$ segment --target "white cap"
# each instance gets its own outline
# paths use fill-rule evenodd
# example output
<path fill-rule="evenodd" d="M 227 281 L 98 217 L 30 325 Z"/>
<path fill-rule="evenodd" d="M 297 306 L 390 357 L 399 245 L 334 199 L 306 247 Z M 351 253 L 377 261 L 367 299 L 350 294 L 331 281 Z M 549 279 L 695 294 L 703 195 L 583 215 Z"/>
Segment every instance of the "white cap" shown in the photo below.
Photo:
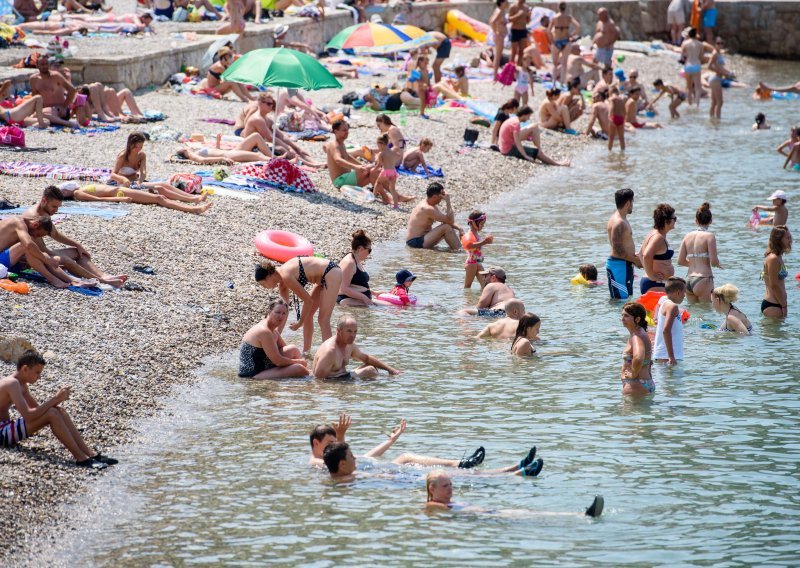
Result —
<path fill-rule="evenodd" d="M 786 193 L 782 190 L 776 190 L 769 198 L 770 200 L 779 199 L 781 199 L 785 201 L 788 201 L 788 197 Z"/>
<path fill-rule="evenodd" d="M 68 181 L 63 183 L 59 184 L 58 188 L 64 190 L 70 190 L 74 191 L 80 188 L 80 184 L 76 181 Z"/>

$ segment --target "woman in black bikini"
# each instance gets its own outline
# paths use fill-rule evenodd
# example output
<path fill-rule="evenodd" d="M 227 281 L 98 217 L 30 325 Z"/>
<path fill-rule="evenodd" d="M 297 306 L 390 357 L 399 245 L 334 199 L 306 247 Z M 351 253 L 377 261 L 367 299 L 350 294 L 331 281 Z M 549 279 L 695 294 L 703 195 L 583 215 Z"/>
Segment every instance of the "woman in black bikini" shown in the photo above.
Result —
<path fill-rule="evenodd" d="M 642 276 L 640 283 L 640 288 L 642 295 L 652 288 L 664 288 L 664 281 L 675 274 L 671 259 L 674 255 L 674 250 L 670 249 L 666 236 L 675 226 L 677 219 L 674 208 L 667 204 L 662 203 L 657 206 L 653 213 L 654 227 L 644 240 L 639 253 L 646 276 Z"/>
<path fill-rule="evenodd" d="M 240 350 L 239 377 L 245 378 L 268 379 L 303 377 L 308 375 L 307 363 L 297 347 L 293 345 L 287 345 L 280 335 L 288 317 L 288 305 L 282 298 L 270 302 L 266 318 L 249 329 L 243 338 Z"/>
<path fill-rule="evenodd" d="M 761 305 L 762 314 L 767 317 L 781 319 L 786 317 L 788 313 L 788 307 L 785 283 L 788 273 L 783 260 L 783 255 L 791 251 L 792 237 L 790 231 L 786 226 L 781 225 L 773 228 L 770 234 L 768 246 L 765 256 L 764 266 L 761 275 L 766 287 L 764 300 Z"/>
<path fill-rule="evenodd" d="M 313 314 L 319 310 L 318 320 L 323 342 L 332 336 L 330 321 L 342 280 L 342 270 L 337 264 L 324 258 L 310 257 L 294 257 L 279 267 L 266 260 L 256 267 L 255 278 L 258 284 L 267 289 L 278 288 L 279 295 L 289 303 L 289 295 L 292 291 L 302 303 L 302 309 L 296 322 L 290 325 L 290 329 L 295 331 L 303 327 L 303 353 L 310 352 L 313 335 Z M 305 288 L 309 283 L 314 285 L 310 294 Z"/>
<path fill-rule="evenodd" d="M 245 86 L 239 83 L 231 82 L 222 79 L 222 75 L 234 61 L 233 52 L 230 47 L 224 46 L 218 51 L 218 60 L 210 66 L 205 80 L 201 83 L 201 87 L 215 90 L 224 96 L 227 92 L 232 92 L 244 102 L 255 100 L 247 90 Z"/>
<path fill-rule="evenodd" d="M 364 268 L 364 263 L 369 257 L 372 251 L 371 241 L 363 230 L 359 229 L 352 234 L 351 252 L 340 261 L 339 266 L 342 271 L 342 281 L 337 298 L 337 303 L 344 306 L 367 307 L 374 304 L 369 286 L 369 275 Z"/>
<path fill-rule="evenodd" d="M 714 289 L 711 295 L 713 308 L 718 312 L 726 315 L 725 323 L 720 327 L 720 331 L 736 332 L 741 334 L 750 335 L 753 329 L 752 325 L 746 316 L 737 308 L 733 304 L 738 298 L 739 290 L 733 284 L 726 284 Z"/>

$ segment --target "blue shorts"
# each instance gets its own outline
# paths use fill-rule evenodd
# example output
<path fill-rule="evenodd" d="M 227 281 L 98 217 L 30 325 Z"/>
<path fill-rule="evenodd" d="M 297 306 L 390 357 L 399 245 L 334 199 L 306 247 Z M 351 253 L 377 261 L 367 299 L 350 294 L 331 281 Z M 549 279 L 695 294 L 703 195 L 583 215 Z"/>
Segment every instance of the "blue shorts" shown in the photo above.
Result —
<path fill-rule="evenodd" d="M 717 8 L 714 8 L 703 11 L 703 24 L 704 28 L 715 28 L 717 19 Z"/>
<path fill-rule="evenodd" d="M 503 309 L 479 308 L 477 311 L 477 315 L 483 317 L 493 317 L 497 318 L 506 317 L 506 311 Z"/>
<path fill-rule="evenodd" d="M 239 129 L 235 129 L 234 132 L 235 136 L 241 136 L 242 132 L 243 132 L 244 128 L 237 128 Z"/>
<path fill-rule="evenodd" d="M 561 51 L 570 43 L 570 39 L 568 38 L 562 38 L 564 39 L 556 40 L 554 42 L 554 46 L 560 51 Z"/>
<path fill-rule="evenodd" d="M 604 64 L 607 66 L 612 66 L 613 60 L 613 54 L 614 50 L 613 47 L 609 48 L 603 48 L 597 47 L 595 52 L 594 57 L 595 62 L 599 62 Z"/>
<path fill-rule="evenodd" d="M 411 248 L 421 249 L 424 248 L 424 235 L 422 236 L 413 238 L 406 241 L 406 245 Z"/>
<path fill-rule="evenodd" d="M 446 59 L 450 56 L 452 44 L 449 38 L 445 38 L 440 44 L 437 48 L 436 53 L 436 59 Z"/>
<path fill-rule="evenodd" d="M 652 280 L 645 276 L 643 276 L 640 281 L 640 288 L 641 294 L 644 294 L 651 289 L 656 288 L 664 288 L 666 283 Z"/>
<path fill-rule="evenodd" d="M 20 262 L 12 266 L 10 256 L 10 248 L 0 252 L 0 265 L 5 266 L 8 270 L 8 272 L 19 272 L 26 267 L 24 264 Z"/>
<path fill-rule="evenodd" d="M 613 257 L 609 257 L 606 262 L 606 270 L 610 295 L 612 299 L 627 299 L 633 295 L 633 285 L 634 275 L 633 264 L 629 261 Z"/>

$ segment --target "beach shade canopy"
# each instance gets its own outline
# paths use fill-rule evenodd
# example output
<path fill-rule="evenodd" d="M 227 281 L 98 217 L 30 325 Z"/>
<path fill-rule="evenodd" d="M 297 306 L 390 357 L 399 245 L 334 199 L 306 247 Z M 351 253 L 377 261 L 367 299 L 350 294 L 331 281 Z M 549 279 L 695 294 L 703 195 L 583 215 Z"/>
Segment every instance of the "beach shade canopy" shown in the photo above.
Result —
<path fill-rule="evenodd" d="M 414 50 L 419 49 L 437 44 L 438 40 L 430 34 L 427 33 L 405 42 L 380 46 L 362 47 L 354 48 L 355 53 L 359 54 L 374 55 L 385 55 Z"/>
<path fill-rule="evenodd" d="M 418 38 L 428 33 L 424 30 L 418 27 L 411 25 L 396 25 L 395 27 L 407 35 L 412 39 Z"/>
<path fill-rule="evenodd" d="M 259 86 L 293 88 L 309 90 L 316 90 L 330 88 L 342 88 L 341 83 L 315 58 L 295 50 L 282 48 L 265 48 L 253 50 L 246 53 L 233 63 L 222 75 L 223 80 Z"/>
<path fill-rule="evenodd" d="M 365 23 L 347 27 L 332 38 L 325 47 L 328 49 L 350 49 L 391 45 L 403 43 L 413 39 L 398 28 L 387 24 Z"/>
<path fill-rule="evenodd" d="M 228 44 L 234 45 L 240 36 L 237 34 L 229 34 L 227 35 L 218 37 L 208 48 L 201 61 L 201 69 L 206 69 L 214 63 L 216 55 L 222 47 Z M 0 0 L 1 3 L 4 0 Z"/>

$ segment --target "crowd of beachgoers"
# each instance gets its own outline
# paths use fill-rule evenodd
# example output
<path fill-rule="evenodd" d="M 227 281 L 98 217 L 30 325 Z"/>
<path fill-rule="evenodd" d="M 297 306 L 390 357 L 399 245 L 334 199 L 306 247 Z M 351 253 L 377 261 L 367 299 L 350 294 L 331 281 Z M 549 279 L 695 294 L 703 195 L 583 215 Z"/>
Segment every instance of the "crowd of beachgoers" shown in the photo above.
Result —
<path fill-rule="evenodd" d="M 374 239 L 388 238 L 403 223 L 407 247 L 464 253 L 451 258 L 464 266 L 464 288 L 481 287 L 478 303 L 458 316 L 488 318 L 478 338 L 509 342 L 509 357 L 548 356 L 535 348 L 543 322 L 515 292 L 501 262 L 483 263 L 493 243 L 490 218 L 477 207 L 504 189 L 521 183 L 540 167 L 570 167 L 586 144 L 605 144 L 610 152 L 626 151 L 626 138 L 700 117 L 684 110 L 706 107 L 711 121 L 722 120 L 726 88 L 753 88 L 754 132 L 771 128 L 758 102 L 800 95 L 800 85 L 739 84 L 723 39 L 716 35 L 714 0 L 697 1 L 686 26 L 683 3 L 673 0 L 669 10 L 671 38 L 636 67 L 615 49 L 621 32 L 606 8 L 599 8 L 594 30 L 583 30 L 566 3 L 536 19 L 524 1 L 499 0 L 486 26 L 486 44 L 469 43 L 430 29 L 426 45 L 392 59 L 320 53 L 319 61 L 346 86 L 340 91 L 258 88 L 228 79 L 225 72 L 241 57 L 234 41 L 218 46 L 206 70 L 176 70 L 170 87 L 144 95 L 98 83 L 75 84 L 58 39 L 25 60 L 36 69 L 27 92 L 15 92 L 11 80 L 0 85 L 0 139 L 42 153 L 1 151 L 0 283 L 13 315 L 3 347 L 16 368 L 0 381 L 0 447 L 31 448 L 0 467 L 10 474 L 43 452 L 58 464 L 55 439 L 33 435 L 48 427 L 79 466 L 98 471 L 118 462 L 94 449 L 93 444 L 119 445 L 133 435 L 126 420 L 139 414 L 125 399 L 153 409 L 170 387 L 157 381 L 164 371 L 186 382 L 204 354 L 239 343 L 239 377 L 250 379 L 366 380 L 403 371 L 363 351 L 356 343 L 359 318 L 375 305 L 414 309 L 413 272 L 398 266 L 390 289 L 378 293 L 367 269 Z M 637 189 L 620 188 L 609 198 L 609 254 L 604 270 L 582 263 L 573 285 L 607 286 L 611 298 L 621 301 L 621 324 L 628 332 L 620 373 L 622 395 L 638 398 L 654 396 L 653 364 L 677 365 L 683 358 L 684 301 L 709 303 L 721 318 L 720 333 L 755 334 L 750 318 L 736 307 L 738 287 L 714 279 L 720 263 L 709 204 L 659 204 L 652 213 L 653 230 L 636 240 L 629 222 Z M 220 8 L 208 0 L 156 0 L 136 13 L 115 15 L 107 5 L 68 0 L 47 14 L 45 3 L 14 2 L 25 21 L 18 26 L 28 34 L 149 33 L 180 11 L 221 21 L 220 33 L 241 33 L 249 16 L 257 23 L 294 7 L 324 17 L 326 5 L 310 6 L 298 1 L 229 2 Z M 752 225 L 770 228 L 763 263 L 763 318 L 789 318 L 785 257 L 791 250 L 786 191 L 777 189 L 752 207 Z M 311 432 L 312 466 L 326 466 L 334 480 L 351 481 L 356 462 L 344 437 L 351 420 L 345 415 L 332 425 L 319 425 Z M 394 463 L 445 467 L 429 472 L 428 506 L 454 508 L 449 469 L 473 468 L 483 463 L 484 448 L 462 461 L 403 453 Z M 776 166 L 800 171 L 800 128 L 791 125 L 789 138 L 777 148 Z M 481 474 L 537 476 L 544 465 L 533 447 L 519 463 Z M 676 248 L 667 240 L 677 221 L 676 207 L 695 209 L 695 227 Z M 30 476 L 25 487 L 51 493 L 73 487 L 78 477 Z M 18 534 L 42 512 L 19 516 L 20 498 L 12 498 L 1 526 Z M 314 47 L 288 40 L 289 25 L 274 28 L 274 46 L 317 55 Z M 48 364 L 58 372 L 61 389 L 38 403 L 48 386 L 35 386 Z M 379 458 L 405 430 L 404 422 L 366 458 Z M 61 318 L 66 292 L 90 298 Z M 302 345 L 289 345 L 283 337 L 286 326 L 302 333 Z M 113 384 L 125 387 L 101 403 L 90 402 Z M 367 2 L 343 5 L 361 22 Z M 599 517 L 604 501 L 598 496 L 585 514 Z M 265 302 L 269 305 L 261 322 L 252 316 Z M 180 338 L 209 336 L 188 347 Z M 676 276 L 676 265 L 688 269 L 684 278 Z M 253 281 L 272 295 L 255 293 Z M 348 308 L 334 321 L 336 306 Z M 68 381 L 81 384 L 73 394 Z"/>

